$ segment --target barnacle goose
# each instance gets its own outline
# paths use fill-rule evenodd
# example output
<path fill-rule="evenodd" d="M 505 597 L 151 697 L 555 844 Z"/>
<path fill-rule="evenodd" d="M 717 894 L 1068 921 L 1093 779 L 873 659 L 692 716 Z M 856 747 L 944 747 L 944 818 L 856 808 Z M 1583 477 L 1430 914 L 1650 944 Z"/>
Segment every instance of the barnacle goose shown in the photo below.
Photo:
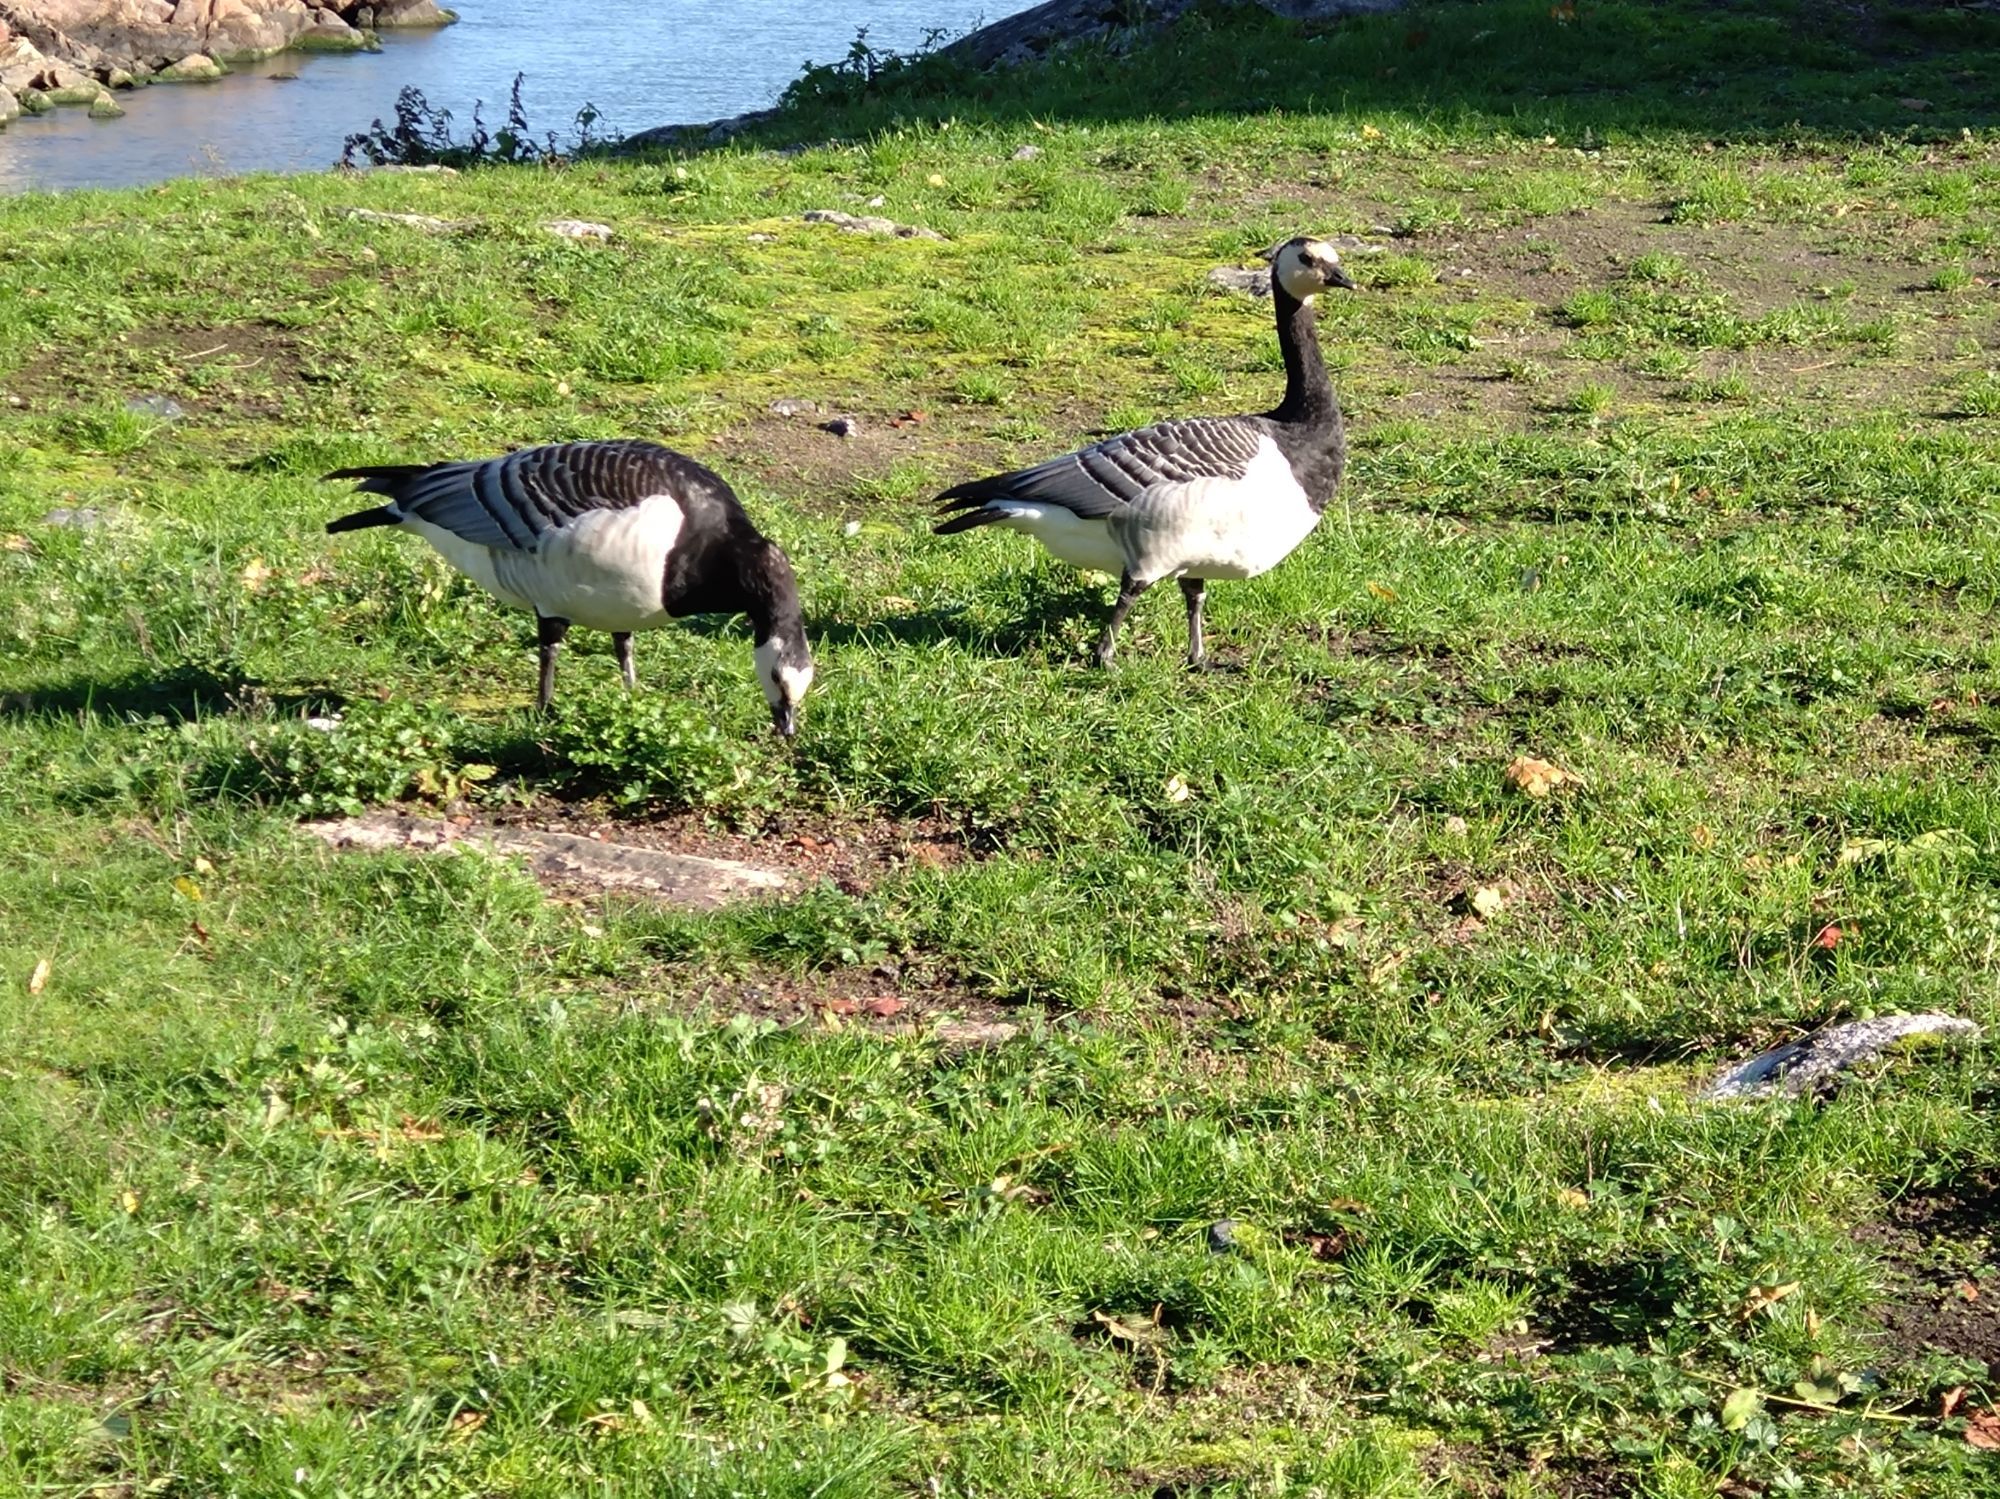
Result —
<path fill-rule="evenodd" d="M 397 525 L 424 538 L 456 568 L 505 603 L 537 613 L 541 662 L 537 706 L 545 710 L 552 700 L 558 648 L 572 623 L 611 632 L 627 687 L 637 686 L 631 634 L 691 614 L 744 612 L 753 626 L 757 675 L 779 734 L 792 736 L 813 672 L 794 576 L 785 553 L 755 529 L 728 483 L 694 460 L 649 441 L 576 441 L 537 447 L 491 459 L 342 469 L 325 477 L 361 480 L 356 492 L 388 496 L 386 504 L 331 521 L 329 533 Z"/>
<path fill-rule="evenodd" d="M 1268 414 L 1169 421 L 1121 435 L 1026 469 L 961 484 L 938 497 L 944 510 L 961 512 L 934 527 L 940 535 L 996 524 L 1034 536 L 1056 557 L 1079 568 L 1116 573 L 1121 579 L 1119 594 L 1095 652 L 1099 666 L 1111 663 L 1118 630 L 1140 595 L 1161 579 L 1178 578 L 1186 601 L 1191 667 L 1204 663 L 1202 616 L 1206 580 L 1256 577 L 1284 559 L 1310 534 L 1343 476 L 1345 444 L 1341 414 L 1320 353 L 1312 303 L 1328 287 L 1354 288 L 1333 246 L 1303 236 L 1286 242 L 1272 254 L 1272 290 L 1287 381 L 1283 401 Z"/>

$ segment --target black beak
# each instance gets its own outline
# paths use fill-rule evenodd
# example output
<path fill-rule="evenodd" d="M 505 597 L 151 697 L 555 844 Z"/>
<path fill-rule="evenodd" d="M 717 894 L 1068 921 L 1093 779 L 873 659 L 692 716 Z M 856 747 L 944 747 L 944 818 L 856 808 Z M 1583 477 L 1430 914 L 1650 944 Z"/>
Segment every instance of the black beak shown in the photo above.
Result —
<path fill-rule="evenodd" d="M 1357 289 L 1356 284 L 1348 274 L 1343 267 L 1335 266 L 1332 271 L 1329 280 L 1330 285 L 1341 288 L 1351 290 Z"/>
<path fill-rule="evenodd" d="M 772 707 L 773 728 L 781 736 L 789 739 L 796 735 L 798 722 L 796 706 L 787 702 Z"/>

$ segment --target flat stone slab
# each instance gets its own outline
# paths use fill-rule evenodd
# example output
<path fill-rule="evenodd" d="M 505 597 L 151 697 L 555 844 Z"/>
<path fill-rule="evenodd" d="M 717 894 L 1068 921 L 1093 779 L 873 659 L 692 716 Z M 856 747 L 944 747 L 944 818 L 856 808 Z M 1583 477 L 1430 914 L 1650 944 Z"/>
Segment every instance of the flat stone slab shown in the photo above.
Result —
<path fill-rule="evenodd" d="M 1797 1041 L 1786 1043 L 1718 1075 L 1697 1097 L 1704 1102 L 1782 1095 L 1799 1096 L 1829 1088 L 1839 1072 L 1888 1051 L 1910 1049 L 1920 1045 L 1968 1041 L 1979 1037 L 1980 1027 L 1972 1020 L 1936 1013 L 1889 1015 L 1832 1026 Z"/>
<path fill-rule="evenodd" d="M 887 218 L 873 215 L 858 216 L 832 209 L 811 209 L 802 214 L 804 222 L 828 224 L 850 233 L 887 237 L 943 241 L 946 236 L 929 228 L 899 224 Z"/>
<path fill-rule="evenodd" d="M 794 883 L 782 872 L 737 861 L 686 855 L 566 833 L 472 822 L 463 824 L 376 809 L 360 816 L 305 823 L 302 830 L 338 850 L 453 854 L 466 845 L 489 853 L 521 856 L 537 879 L 553 885 L 586 885 L 641 894 L 676 905 L 703 910 L 788 889 Z"/>

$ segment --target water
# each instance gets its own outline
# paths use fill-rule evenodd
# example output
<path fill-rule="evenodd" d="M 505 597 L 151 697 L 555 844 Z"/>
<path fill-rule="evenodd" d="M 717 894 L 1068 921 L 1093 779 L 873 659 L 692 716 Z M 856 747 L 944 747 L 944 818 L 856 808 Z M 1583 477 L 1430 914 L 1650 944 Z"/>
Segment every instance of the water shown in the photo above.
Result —
<path fill-rule="evenodd" d="M 400 88 L 413 84 L 462 124 L 482 98 L 489 125 L 503 121 L 511 79 L 525 71 L 524 99 L 532 128 L 567 135 L 576 114 L 587 102 L 603 113 L 599 133 L 627 133 L 655 125 L 720 117 L 769 105 L 807 62 L 838 61 L 863 25 L 870 45 L 891 51 L 913 49 L 935 28 L 953 35 L 1023 8 L 1027 0 L 741 0 L 601 0 L 557 6 L 530 0 L 454 0 L 461 21 L 443 30 L 386 32 L 382 53 L 340 56 L 288 54 L 243 67 L 219 85 L 153 86 L 119 95 L 126 118 L 92 122 L 77 108 L 0 126 L 0 191 L 138 185 L 180 176 L 319 170 L 337 159 L 344 138 L 390 116 Z"/>

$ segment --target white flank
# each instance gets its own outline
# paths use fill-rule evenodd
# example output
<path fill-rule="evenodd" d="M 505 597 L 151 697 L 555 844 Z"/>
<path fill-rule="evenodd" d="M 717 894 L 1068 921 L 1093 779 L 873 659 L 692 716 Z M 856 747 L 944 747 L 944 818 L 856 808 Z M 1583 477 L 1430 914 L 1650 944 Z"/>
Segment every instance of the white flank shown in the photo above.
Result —
<path fill-rule="evenodd" d="M 1127 564 L 1123 550 L 1113 537 L 1105 519 L 1085 519 L 1062 507 L 1009 500 L 995 502 L 986 507 L 1006 517 L 995 524 L 1033 536 L 1055 557 L 1077 568 L 1119 574 Z"/>
<path fill-rule="evenodd" d="M 453 566 L 505 603 L 603 631 L 630 631 L 655 628 L 668 621 L 663 598 L 666 562 L 685 520 L 681 507 L 670 495 L 655 495 L 629 508 L 592 510 L 543 537 L 536 552 L 480 546 L 414 518 L 403 524 L 430 542 Z"/>
<path fill-rule="evenodd" d="M 1276 443 L 1266 436 L 1242 479 L 1212 478 L 1152 487 L 1137 503 L 1112 517 L 1111 532 L 1124 552 L 1124 567 L 1141 583 L 1182 576 L 1204 579 L 1239 579 L 1257 576 L 1283 560 L 1311 533 L 1319 518 Z"/>

